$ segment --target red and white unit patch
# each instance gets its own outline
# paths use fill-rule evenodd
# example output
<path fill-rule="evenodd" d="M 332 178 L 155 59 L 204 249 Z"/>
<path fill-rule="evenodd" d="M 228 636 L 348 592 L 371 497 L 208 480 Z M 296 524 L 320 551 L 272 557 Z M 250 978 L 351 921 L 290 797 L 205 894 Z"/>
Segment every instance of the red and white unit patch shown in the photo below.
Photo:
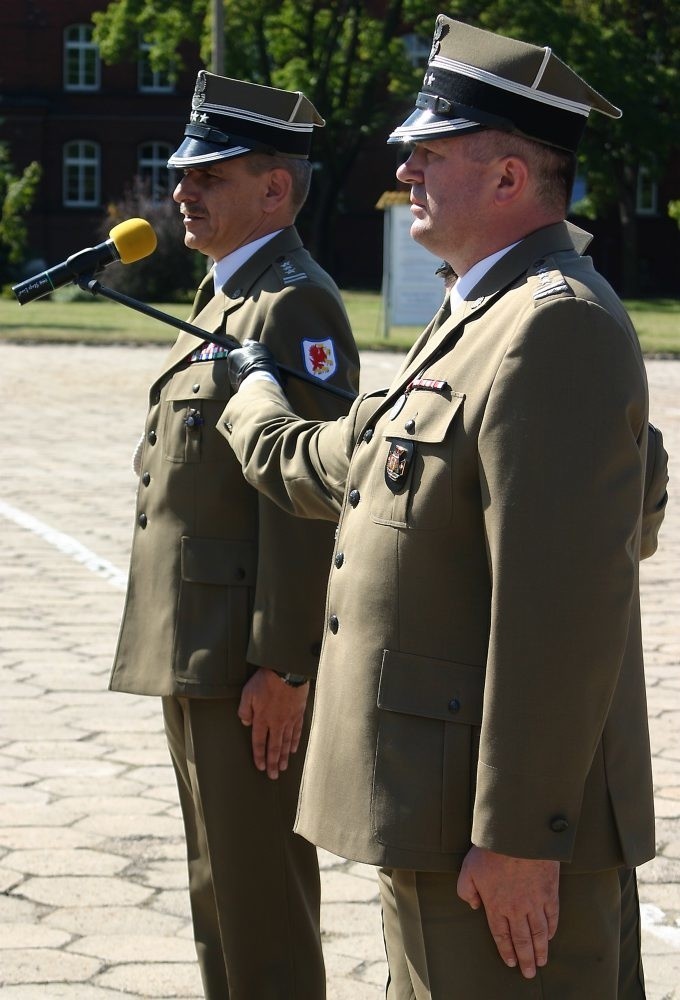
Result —
<path fill-rule="evenodd" d="M 327 380 L 335 373 L 337 366 L 334 345 L 331 339 L 321 341 L 303 340 L 302 347 L 305 369 L 311 375 L 323 381 Z"/>

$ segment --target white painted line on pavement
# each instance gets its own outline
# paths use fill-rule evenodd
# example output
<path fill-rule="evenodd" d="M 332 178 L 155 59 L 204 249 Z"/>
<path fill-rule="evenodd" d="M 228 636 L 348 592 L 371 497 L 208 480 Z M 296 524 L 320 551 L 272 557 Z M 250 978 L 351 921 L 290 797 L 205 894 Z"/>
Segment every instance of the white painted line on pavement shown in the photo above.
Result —
<path fill-rule="evenodd" d="M 125 591 L 127 583 L 127 575 L 110 562 L 102 558 L 72 537 L 53 528 L 29 514 L 0 500 L 0 516 L 35 534 L 64 554 L 68 556 L 105 580 L 117 589 Z"/>

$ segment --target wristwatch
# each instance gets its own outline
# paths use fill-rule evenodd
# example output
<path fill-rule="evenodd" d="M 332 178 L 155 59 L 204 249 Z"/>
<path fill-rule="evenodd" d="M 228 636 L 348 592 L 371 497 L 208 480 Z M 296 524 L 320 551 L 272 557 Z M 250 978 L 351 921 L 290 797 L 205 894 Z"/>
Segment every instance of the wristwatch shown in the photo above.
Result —
<path fill-rule="evenodd" d="M 292 687 L 300 687 L 309 682 L 308 676 L 285 672 L 274 671 L 283 681 L 286 684 Z"/>

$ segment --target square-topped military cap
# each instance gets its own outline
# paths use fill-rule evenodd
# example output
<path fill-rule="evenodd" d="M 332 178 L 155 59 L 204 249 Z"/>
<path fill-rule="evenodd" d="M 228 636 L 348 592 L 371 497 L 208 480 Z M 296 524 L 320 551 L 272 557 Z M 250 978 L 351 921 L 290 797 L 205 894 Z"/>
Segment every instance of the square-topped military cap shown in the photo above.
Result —
<path fill-rule="evenodd" d="M 480 29 L 440 14 L 437 18 L 431 51 L 422 89 L 417 98 L 415 112 L 388 137 L 388 143 L 426 141 L 489 128 L 513 132 L 547 145 L 574 152 L 581 138 L 590 110 L 596 110 L 613 118 L 621 117 L 621 111 L 591 87 L 553 53 L 549 47 L 541 47 Z"/>
<path fill-rule="evenodd" d="M 325 124 L 313 105 L 302 93 L 283 90 L 220 76 L 199 70 L 192 102 L 190 120 L 185 129 L 183 141 L 168 161 L 168 166 L 179 168 L 199 166 L 253 152 L 262 152 L 306 159 L 310 152 L 313 129 Z"/>

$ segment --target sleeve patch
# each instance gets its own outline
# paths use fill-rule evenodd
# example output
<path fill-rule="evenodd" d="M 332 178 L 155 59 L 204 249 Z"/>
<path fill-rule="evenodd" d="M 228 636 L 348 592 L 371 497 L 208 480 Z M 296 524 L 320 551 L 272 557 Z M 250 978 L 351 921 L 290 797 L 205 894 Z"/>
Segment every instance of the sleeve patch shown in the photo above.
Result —
<path fill-rule="evenodd" d="M 336 354 L 332 338 L 321 341 L 307 340 L 302 340 L 302 350 L 305 369 L 309 374 L 323 381 L 329 379 L 337 370 Z"/>

